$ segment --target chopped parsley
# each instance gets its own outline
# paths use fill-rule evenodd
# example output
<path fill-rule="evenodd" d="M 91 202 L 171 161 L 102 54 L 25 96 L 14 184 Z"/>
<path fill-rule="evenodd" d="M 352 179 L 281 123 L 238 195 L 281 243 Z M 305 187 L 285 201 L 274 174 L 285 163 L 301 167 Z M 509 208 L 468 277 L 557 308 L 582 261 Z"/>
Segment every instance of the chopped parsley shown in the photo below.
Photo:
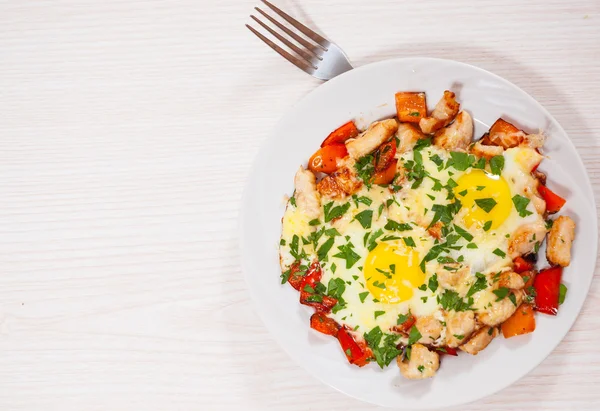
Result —
<path fill-rule="evenodd" d="M 430 157 L 430 160 L 439 167 L 443 165 L 443 160 L 438 154 L 434 154 L 434 155 Z"/>
<path fill-rule="evenodd" d="M 354 246 L 350 241 L 346 244 L 338 247 L 340 252 L 332 256 L 342 259 L 346 260 L 346 268 L 348 269 L 352 267 L 361 257 L 353 250 Z"/>
<path fill-rule="evenodd" d="M 428 284 L 429 289 L 433 292 L 435 293 L 438 288 L 439 285 L 437 277 L 437 274 L 434 273 L 429 279 Z"/>
<path fill-rule="evenodd" d="M 413 238 L 409 236 L 410 237 L 404 237 L 402 238 L 407 247 L 412 247 L 416 247 L 416 246 L 415 242 Z"/>
<path fill-rule="evenodd" d="M 559 304 L 561 305 L 564 303 L 568 288 L 563 284 L 560 284 L 559 295 Z"/>
<path fill-rule="evenodd" d="M 323 301 L 323 297 L 321 295 L 317 294 L 309 294 L 305 299 L 306 302 L 319 302 L 319 303 Z"/>
<path fill-rule="evenodd" d="M 459 171 L 464 171 L 468 169 L 474 160 L 474 156 L 466 153 L 460 152 L 450 152 L 451 157 L 448 161 L 446 168 L 451 167 Z"/>
<path fill-rule="evenodd" d="M 485 160 L 484 158 L 480 158 L 477 162 L 472 165 L 473 168 L 480 169 L 485 169 Z"/>
<path fill-rule="evenodd" d="M 356 215 L 354 219 L 358 221 L 364 229 L 368 229 L 371 228 L 372 219 L 373 215 L 373 211 L 369 209 L 361 212 L 357 214 Z"/>
<path fill-rule="evenodd" d="M 376 319 L 380 316 L 385 314 L 385 311 L 375 311 L 374 314 L 374 318 Z"/>
<path fill-rule="evenodd" d="M 471 286 L 468 291 L 466 295 L 466 297 L 470 297 L 476 293 L 487 288 L 487 280 L 484 274 L 477 272 L 476 275 L 476 280 Z"/>
<path fill-rule="evenodd" d="M 399 314 L 397 320 L 397 325 L 402 325 L 412 317 L 412 315 L 409 310 L 409 312 L 406 314 Z"/>
<path fill-rule="evenodd" d="M 505 161 L 504 157 L 502 155 L 498 155 L 493 157 L 490 159 L 490 166 L 492 173 L 496 175 L 500 175 L 504 167 Z"/>
<path fill-rule="evenodd" d="M 492 222 L 491 220 L 487 221 L 486 221 L 483 226 L 483 230 L 487 232 L 491 228 Z"/>
<path fill-rule="evenodd" d="M 494 251 L 493 249 L 493 254 L 494 254 L 502 258 L 506 257 L 506 253 L 501 250 L 497 248 Z"/>
<path fill-rule="evenodd" d="M 363 181 L 367 188 L 371 188 L 371 180 L 375 171 L 373 157 L 372 155 L 366 155 L 358 160 L 355 165 L 356 172 L 358 177 Z"/>
<path fill-rule="evenodd" d="M 424 373 L 422 372 L 426 369 L 425 368 L 423 365 L 419 365 L 417 368 L 420 373 Z"/>
<path fill-rule="evenodd" d="M 361 303 L 365 303 L 364 302 L 366 298 L 369 294 L 369 292 L 368 291 L 364 291 L 366 292 L 359 293 L 359 296 Z"/>
<path fill-rule="evenodd" d="M 466 230 L 455 224 L 454 223 L 454 228 L 457 233 L 465 239 L 465 240 L 470 241 L 473 239 L 473 236 Z"/>
<path fill-rule="evenodd" d="M 497 202 L 492 198 L 484 198 L 482 199 L 476 199 L 475 202 L 477 205 L 487 213 L 489 213 L 497 204 Z"/>
<path fill-rule="evenodd" d="M 340 217 L 345 214 L 350 207 L 350 203 L 349 202 L 342 205 L 333 207 L 333 202 L 330 202 L 324 206 L 324 212 L 325 218 L 324 220 L 326 223 L 332 221 L 332 220 Z"/>
<path fill-rule="evenodd" d="M 461 298 L 457 292 L 450 290 L 446 290 L 445 292 L 437 297 L 438 302 L 442 307 L 446 311 L 452 310 L 457 311 L 465 311 L 471 309 L 474 302 L 473 297 L 468 297 L 466 301 Z"/>
<path fill-rule="evenodd" d="M 521 217 L 525 217 L 529 215 L 534 214 L 532 212 L 527 210 L 527 207 L 530 201 L 528 198 L 521 196 L 517 194 L 517 195 L 513 196 L 512 200 L 514 204 L 517 211 Z"/>
<path fill-rule="evenodd" d="M 395 231 L 407 231 L 412 229 L 412 228 L 409 224 L 405 223 L 399 223 L 395 221 L 390 219 L 386 224 L 384 227 L 386 230 Z"/>
<path fill-rule="evenodd" d="M 377 246 L 376 240 L 384 234 L 383 230 L 381 229 L 376 230 L 378 231 L 373 232 L 369 238 L 368 243 L 368 250 L 371 251 Z"/>
<path fill-rule="evenodd" d="M 323 261 L 332 247 L 334 243 L 334 238 L 330 237 L 326 242 L 321 245 L 317 252 L 317 256 L 318 260 Z"/>
<path fill-rule="evenodd" d="M 328 295 L 339 300 L 341 299 L 344 292 L 346 288 L 346 285 L 344 281 L 340 278 L 333 278 L 329 280 L 327 288 L 327 295 Z"/>
<path fill-rule="evenodd" d="M 409 336 L 408 345 L 412 345 L 421 339 L 422 337 L 421 333 L 419 331 L 415 325 L 413 325 L 410 330 Z"/>
<path fill-rule="evenodd" d="M 366 205 L 366 206 L 370 206 L 372 204 L 372 200 L 368 197 L 364 196 L 357 197 L 359 196 L 353 195 L 353 197 L 352 197 L 355 202 L 355 203 L 358 208 L 358 203 L 362 203 Z"/>
<path fill-rule="evenodd" d="M 497 297 L 496 302 L 500 301 L 508 296 L 509 292 L 510 292 L 509 288 L 505 287 L 501 287 L 496 290 L 493 290 L 493 292 L 496 296 Z"/>
<path fill-rule="evenodd" d="M 377 280 L 376 279 L 373 283 L 373 286 L 383 289 L 387 289 L 386 288 L 385 284 L 380 282 Z"/>
<path fill-rule="evenodd" d="M 310 221 L 309 220 L 309 225 L 311 226 L 315 226 L 320 225 L 320 220 L 318 219 L 314 219 Z"/>
<path fill-rule="evenodd" d="M 381 368 L 390 364 L 401 352 L 401 351 L 397 349 L 396 344 L 399 336 L 391 334 L 384 334 L 379 326 L 377 326 L 367 333 L 364 334 L 364 338 L 372 351 L 376 361 Z"/>

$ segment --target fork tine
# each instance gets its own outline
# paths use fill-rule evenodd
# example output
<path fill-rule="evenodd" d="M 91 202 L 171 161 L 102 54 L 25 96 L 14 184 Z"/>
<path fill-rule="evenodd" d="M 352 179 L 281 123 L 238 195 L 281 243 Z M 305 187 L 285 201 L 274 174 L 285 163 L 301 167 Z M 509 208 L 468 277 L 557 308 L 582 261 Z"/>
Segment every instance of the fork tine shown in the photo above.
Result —
<path fill-rule="evenodd" d="M 284 44 L 289 48 L 309 62 L 317 56 L 312 55 L 306 51 L 298 47 L 272 29 L 253 15 L 249 16 L 258 23 L 265 29 Z M 316 69 L 318 67 L 312 66 Z"/>
<path fill-rule="evenodd" d="M 246 23 L 246 27 L 250 30 L 265 43 L 275 51 L 291 63 L 307 73 L 311 75 L 315 68 L 307 62 L 296 57 L 292 55 L 280 47 L 264 36 L 252 27 L 247 24 Z"/>
<path fill-rule="evenodd" d="M 265 4 L 294 27 L 321 46 L 326 50 L 329 45 L 329 41 L 313 31 L 284 12 L 266 0 L 260 0 Z"/>
<path fill-rule="evenodd" d="M 323 47 L 309 42 L 292 31 L 258 7 L 254 8 L 272 23 L 291 37 L 300 44 L 306 48 L 311 52 L 318 58 L 322 61 L 322 58 L 316 54 L 316 51 L 321 49 Z"/>

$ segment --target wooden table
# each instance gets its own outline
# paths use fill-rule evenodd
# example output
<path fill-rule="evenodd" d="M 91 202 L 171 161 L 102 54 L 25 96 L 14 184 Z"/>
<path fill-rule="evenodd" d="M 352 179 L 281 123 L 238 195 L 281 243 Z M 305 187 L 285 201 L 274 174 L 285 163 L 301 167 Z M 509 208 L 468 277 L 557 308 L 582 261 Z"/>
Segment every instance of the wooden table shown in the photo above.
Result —
<path fill-rule="evenodd" d="M 0 4 L 0 410 L 112 410 L 374 410 L 325 386 L 293 363 L 273 341 L 254 311 L 239 266 L 237 224 L 241 195 L 252 160 L 271 127 L 292 104 L 321 83 L 296 69 L 262 44 L 243 26 L 257 1 L 185 0 L 173 1 L 11 1 Z M 567 130 L 589 170 L 597 196 L 600 185 L 600 4 L 597 0 L 363 1 L 278 1 L 279 6 L 340 44 L 357 66 L 398 56 L 432 56 L 459 60 L 485 68 L 517 84 L 543 104 Z M 600 281 L 595 282 L 580 317 L 567 337 L 543 364 L 515 385 L 483 401 L 455 410 L 597 410 L 600 402 Z"/>

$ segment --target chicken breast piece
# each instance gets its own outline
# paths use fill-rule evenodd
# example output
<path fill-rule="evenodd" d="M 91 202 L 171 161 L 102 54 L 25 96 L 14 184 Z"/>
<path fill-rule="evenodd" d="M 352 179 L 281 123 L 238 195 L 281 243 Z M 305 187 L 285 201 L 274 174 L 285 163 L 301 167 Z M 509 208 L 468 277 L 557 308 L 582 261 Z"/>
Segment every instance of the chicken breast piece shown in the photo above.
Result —
<path fill-rule="evenodd" d="M 402 361 L 400 356 L 397 357 L 397 363 L 401 373 L 406 379 L 423 379 L 433 377 L 439 368 L 439 355 L 435 352 L 431 351 L 423 345 L 417 343 L 412 346 L 411 352 L 409 360 Z"/>
<path fill-rule="evenodd" d="M 323 178 L 317 185 L 318 192 L 324 197 L 327 197 L 333 199 L 341 199 L 346 197 L 346 193 L 337 183 L 334 175 L 328 175 Z"/>
<path fill-rule="evenodd" d="M 354 170 L 354 167 L 350 168 L 350 167 L 345 166 L 334 172 L 334 177 L 338 186 L 348 195 L 354 194 L 356 192 L 362 187 L 362 182 L 357 176 Z"/>
<path fill-rule="evenodd" d="M 302 211 L 308 216 L 312 218 L 318 218 L 321 213 L 321 205 L 319 192 L 317 190 L 316 179 L 314 174 L 310 171 L 305 169 L 301 166 L 297 172 L 294 179 L 296 204 L 298 209 Z"/>
<path fill-rule="evenodd" d="M 448 263 L 442 265 L 436 272 L 438 280 L 440 286 L 445 289 L 457 291 L 461 286 L 467 282 L 470 276 L 470 267 L 461 265 L 460 263 Z"/>
<path fill-rule="evenodd" d="M 488 160 L 495 156 L 503 155 L 504 150 L 502 146 L 486 145 L 482 144 L 479 140 L 470 146 L 469 151 L 476 156 L 485 158 Z"/>
<path fill-rule="evenodd" d="M 486 141 L 489 141 L 490 145 L 494 145 L 502 147 L 505 149 L 516 147 L 523 143 L 525 141 L 526 135 L 525 133 L 519 130 L 514 132 L 494 132 L 489 134 Z"/>
<path fill-rule="evenodd" d="M 462 110 L 456 117 L 453 123 L 446 127 L 441 129 L 436 132 L 433 140 L 433 144 L 447 150 L 466 150 L 469 145 L 472 141 L 473 135 L 473 121 L 470 115 L 466 112 Z"/>
<path fill-rule="evenodd" d="M 398 122 L 394 119 L 388 119 L 373 123 L 364 133 L 355 139 L 348 140 L 346 143 L 347 150 L 351 158 L 357 160 L 373 151 L 390 138 L 398 129 Z"/>
<path fill-rule="evenodd" d="M 424 344 L 431 344 L 440 337 L 442 330 L 442 323 L 438 320 L 431 316 L 421 316 L 423 317 L 418 317 L 414 325 L 418 330 L 422 336 L 418 342 Z"/>
<path fill-rule="evenodd" d="M 522 141 L 520 145 L 523 146 L 529 147 L 533 149 L 537 149 L 542 147 L 544 144 L 546 137 L 545 135 L 540 132 L 541 133 L 535 134 L 528 134 Z"/>
<path fill-rule="evenodd" d="M 467 342 L 459 347 L 463 351 L 468 353 L 472 355 L 477 355 L 481 351 L 487 347 L 491 342 L 499 333 L 497 328 L 486 326 L 477 331 Z"/>
<path fill-rule="evenodd" d="M 498 287 L 505 287 L 511 289 L 520 289 L 524 288 L 525 284 L 521 275 L 511 271 L 507 271 L 500 274 L 498 283 Z"/>
<path fill-rule="evenodd" d="M 452 311 L 448 312 L 446 319 L 446 345 L 450 347 L 455 348 L 464 343 L 476 329 L 476 324 L 474 312 L 469 310 L 469 311 L 460 312 Z"/>
<path fill-rule="evenodd" d="M 397 148 L 397 153 L 404 153 L 412 150 L 418 140 L 426 137 L 417 126 L 409 123 L 400 123 L 397 130 L 396 135 L 400 142 L 399 146 Z"/>
<path fill-rule="evenodd" d="M 548 237 L 546 254 L 547 258 L 550 263 L 564 267 L 568 266 L 570 264 L 571 256 L 571 248 L 575 233 L 575 222 L 570 217 L 564 216 L 560 216 L 554 221 Z"/>
<path fill-rule="evenodd" d="M 483 311 L 478 314 L 477 318 L 482 323 L 489 326 L 496 326 L 507 320 L 514 313 L 525 297 L 525 292 L 522 290 L 512 290 L 510 291 L 514 296 L 514 300 L 508 295 L 499 301 L 495 301 Z"/>
<path fill-rule="evenodd" d="M 340 199 L 353 194 L 361 188 L 363 183 L 358 177 L 355 171 L 355 161 L 351 158 L 348 157 L 338 162 L 338 169 L 330 175 L 324 177 L 317 185 L 317 189 L 322 196 L 336 199 Z"/>
<path fill-rule="evenodd" d="M 528 254 L 534 251 L 537 243 L 542 243 L 547 233 L 546 224 L 542 221 L 536 221 L 538 222 L 523 225 L 518 228 L 512 235 L 509 240 L 508 252 L 509 256 L 513 259 L 519 256 Z"/>
<path fill-rule="evenodd" d="M 446 90 L 441 100 L 436 105 L 430 116 L 420 120 L 419 125 L 423 133 L 430 134 L 446 126 L 455 118 L 459 111 L 460 105 L 455 99 L 455 93 Z"/>

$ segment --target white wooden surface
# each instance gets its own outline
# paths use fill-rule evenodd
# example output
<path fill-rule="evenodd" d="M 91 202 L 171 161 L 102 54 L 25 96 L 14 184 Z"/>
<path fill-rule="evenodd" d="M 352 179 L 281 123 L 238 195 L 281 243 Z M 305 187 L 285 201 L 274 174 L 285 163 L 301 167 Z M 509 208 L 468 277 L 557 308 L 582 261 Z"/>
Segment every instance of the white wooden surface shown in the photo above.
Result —
<path fill-rule="evenodd" d="M 293 67 L 253 37 L 243 26 L 257 1 L 185 0 L 90 0 L 74 1 L 0 0 L 0 410 L 12 410 L 128 410 L 371 410 L 375 408 L 333 391 L 295 365 L 272 340 L 254 312 L 238 263 L 237 220 L 244 181 L 256 152 L 274 123 L 294 102 L 320 84 Z M 600 191 L 600 3 L 596 0 L 479 0 L 278 1 L 280 6 L 340 44 L 357 66 L 392 57 L 426 55 L 460 60 L 486 68 L 519 85 L 549 109 L 571 136 L 588 169 L 597 195 Z M 526 378 L 504 391 L 461 410 L 596 410 L 600 401 L 600 320 L 596 311 L 600 301 L 600 281 L 595 282 L 578 322 L 556 351 Z"/>

